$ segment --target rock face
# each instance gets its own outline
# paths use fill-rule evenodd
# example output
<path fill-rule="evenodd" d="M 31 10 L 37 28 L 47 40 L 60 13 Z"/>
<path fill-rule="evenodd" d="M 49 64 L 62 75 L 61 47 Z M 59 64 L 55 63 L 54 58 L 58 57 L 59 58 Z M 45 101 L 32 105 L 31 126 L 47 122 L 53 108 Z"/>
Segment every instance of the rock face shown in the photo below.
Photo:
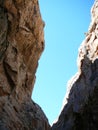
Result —
<path fill-rule="evenodd" d="M 36 69 L 38 65 L 38 61 L 42 52 L 44 48 L 44 37 L 43 30 L 44 24 L 41 18 L 38 2 L 37 0 L 0 0 L 0 130 L 49 130 L 50 128 L 48 121 L 44 113 L 38 105 L 34 103 L 31 99 L 32 90 L 34 85 L 35 79 L 35 75 Z"/>
<path fill-rule="evenodd" d="M 68 85 L 68 90 L 67 94 L 65 98 L 65 103 L 61 113 L 59 117 L 57 122 L 52 126 L 52 130 L 98 130 L 98 0 L 96 0 L 92 8 L 91 12 L 92 16 L 92 20 L 87 34 L 85 39 L 81 45 L 79 51 L 78 62 L 78 66 L 79 70 L 77 74 L 71 79 Z"/>

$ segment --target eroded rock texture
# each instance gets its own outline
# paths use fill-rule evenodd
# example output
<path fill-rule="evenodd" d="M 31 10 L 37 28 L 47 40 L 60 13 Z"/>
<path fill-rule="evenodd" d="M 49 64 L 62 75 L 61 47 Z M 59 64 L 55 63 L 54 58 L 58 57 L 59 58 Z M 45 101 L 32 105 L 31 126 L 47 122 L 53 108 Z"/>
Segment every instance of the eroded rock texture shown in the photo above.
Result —
<path fill-rule="evenodd" d="M 91 12 L 92 16 L 92 20 L 87 34 L 85 39 L 81 45 L 79 50 L 78 63 L 79 70 L 77 74 L 70 80 L 68 87 L 68 91 L 65 99 L 65 103 L 62 111 L 59 117 L 57 122 L 53 125 L 52 130 L 98 130 L 98 0 L 96 0 L 93 7 L 92 8 Z"/>
<path fill-rule="evenodd" d="M 38 2 L 37 0 L 0 0 L 0 130 L 49 130 L 50 128 L 48 121 L 46 117 L 40 107 L 31 100 L 32 89 L 33 89 L 35 79 L 35 75 L 36 69 L 38 65 L 38 61 L 42 52 L 44 48 L 44 43 L 43 30 L 44 24 L 41 18 Z"/>

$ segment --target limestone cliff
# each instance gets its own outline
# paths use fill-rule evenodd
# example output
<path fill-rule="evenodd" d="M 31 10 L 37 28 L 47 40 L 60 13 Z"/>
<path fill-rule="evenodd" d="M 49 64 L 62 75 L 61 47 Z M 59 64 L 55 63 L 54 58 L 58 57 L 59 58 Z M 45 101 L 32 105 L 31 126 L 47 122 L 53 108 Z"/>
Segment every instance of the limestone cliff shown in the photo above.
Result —
<path fill-rule="evenodd" d="M 70 81 L 68 87 L 68 91 L 66 95 L 65 102 L 63 109 L 59 117 L 57 122 L 53 124 L 52 130 L 98 130 L 98 0 L 96 0 L 91 10 L 92 17 L 90 26 L 85 39 L 81 45 L 79 50 L 78 63 L 78 68 L 79 68 L 78 72 Z"/>
<path fill-rule="evenodd" d="M 32 90 L 34 85 L 35 79 L 35 75 L 36 69 L 38 65 L 38 61 L 42 52 L 44 48 L 44 37 L 43 30 L 44 24 L 41 18 L 38 2 L 37 0 L 0 0 L 0 130 L 49 130 L 50 128 L 48 121 L 45 115 L 39 106 L 32 101 L 31 98 Z"/>

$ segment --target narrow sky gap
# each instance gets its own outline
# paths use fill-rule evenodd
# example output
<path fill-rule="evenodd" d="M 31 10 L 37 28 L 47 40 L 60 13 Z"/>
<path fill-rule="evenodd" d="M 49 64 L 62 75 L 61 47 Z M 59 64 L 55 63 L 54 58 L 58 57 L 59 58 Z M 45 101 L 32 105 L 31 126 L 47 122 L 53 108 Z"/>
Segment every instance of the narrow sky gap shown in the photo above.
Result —
<path fill-rule="evenodd" d="M 68 80 L 77 72 L 77 66 L 76 62 L 78 53 L 78 49 L 81 43 L 84 39 L 85 37 L 84 33 L 88 31 L 89 24 L 91 20 L 90 11 L 92 6 L 94 2 L 94 0 L 81 0 L 83 1 L 76 0 L 70 1 L 72 0 L 66 0 L 68 1 L 62 0 L 63 1 L 55 0 L 51 0 L 47 1 L 43 0 L 39 0 L 41 13 L 42 17 L 45 22 L 45 27 L 44 32 L 45 30 L 45 49 L 41 57 L 36 75 L 37 79 L 36 80 L 32 97 L 34 101 L 40 105 L 44 111 L 48 118 L 50 123 L 52 123 L 57 117 L 58 116 L 61 109 L 63 99 L 65 95 Z"/>

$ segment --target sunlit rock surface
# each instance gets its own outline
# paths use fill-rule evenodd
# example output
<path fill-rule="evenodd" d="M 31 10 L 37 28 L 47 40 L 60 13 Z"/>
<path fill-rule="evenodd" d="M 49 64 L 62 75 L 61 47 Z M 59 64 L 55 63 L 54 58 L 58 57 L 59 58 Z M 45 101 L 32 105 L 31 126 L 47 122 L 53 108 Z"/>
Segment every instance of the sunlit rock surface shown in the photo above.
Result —
<path fill-rule="evenodd" d="M 79 49 L 79 53 L 77 63 L 78 61 L 78 72 L 70 81 L 68 85 L 68 89 L 64 103 L 64 105 L 61 113 L 59 117 L 57 122 L 53 124 L 52 129 L 53 130 L 98 130 L 98 0 L 96 0 L 91 10 L 91 16 L 92 14 L 91 22 L 90 26 L 87 33 L 86 32 L 86 37 Z"/>
<path fill-rule="evenodd" d="M 39 9 L 38 1 L 36 0 L 0 0 L 0 130 L 49 130 L 50 128 L 48 121 L 44 113 L 38 105 L 34 103 L 31 99 L 32 90 L 34 86 L 35 78 L 35 73 L 38 65 L 38 61 L 42 52 L 44 48 L 44 36 L 43 32 L 44 24 L 41 17 Z"/>

